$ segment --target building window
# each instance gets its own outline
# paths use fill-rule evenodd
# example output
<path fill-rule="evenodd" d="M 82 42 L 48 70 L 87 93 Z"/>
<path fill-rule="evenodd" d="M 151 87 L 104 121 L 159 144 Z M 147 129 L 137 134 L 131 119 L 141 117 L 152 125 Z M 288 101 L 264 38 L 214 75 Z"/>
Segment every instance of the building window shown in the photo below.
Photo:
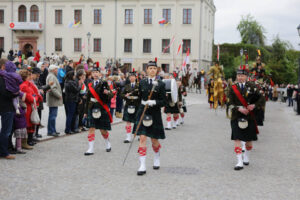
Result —
<path fill-rule="evenodd" d="M 191 52 L 191 40 L 189 39 L 187 40 L 183 40 L 182 54 L 183 53 L 187 53 L 188 49 L 189 49 L 190 54 Z"/>
<path fill-rule="evenodd" d="M 133 24 L 133 9 L 125 9 L 125 24 Z"/>
<path fill-rule="evenodd" d="M 192 14 L 192 9 L 183 9 L 183 24 L 191 24 Z"/>
<path fill-rule="evenodd" d="M 165 53 L 170 53 L 170 48 L 169 48 L 164 51 L 165 48 L 168 47 L 169 43 L 170 45 L 170 39 L 163 39 L 162 42 L 162 52 Z"/>
<path fill-rule="evenodd" d="M 126 53 L 132 52 L 132 39 L 125 39 L 124 42 L 124 52 L 128 52 Z"/>
<path fill-rule="evenodd" d="M 30 11 L 30 22 L 38 22 L 39 20 L 39 10 L 37 6 L 36 5 L 32 5 L 34 6 L 31 6 Z"/>
<path fill-rule="evenodd" d="M 94 9 L 94 24 L 102 24 L 102 10 L 100 9 Z"/>
<path fill-rule="evenodd" d="M 94 52 L 101 52 L 101 39 L 99 38 L 94 38 Z"/>
<path fill-rule="evenodd" d="M 26 7 L 23 5 L 21 5 L 18 9 L 18 21 L 21 22 L 26 22 L 27 19 L 26 18 L 27 15 L 26 14 L 27 10 L 26 12 Z"/>
<path fill-rule="evenodd" d="M 151 39 L 144 39 L 143 42 L 143 53 L 151 53 Z"/>
<path fill-rule="evenodd" d="M 55 24 L 62 24 L 62 10 L 55 10 Z"/>
<path fill-rule="evenodd" d="M 0 10 L 0 24 L 3 24 L 4 22 L 4 10 Z"/>
<path fill-rule="evenodd" d="M 74 10 L 74 17 L 75 23 L 81 22 L 79 23 L 82 24 L 82 10 Z"/>
<path fill-rule="evenodd" d="M 0 37 L 0 49 L 3 49 L 4 51 L 4 37 Z"/>
<path fill-rule="evenodd" d="M 163 9 L 163 18 L 165 19 L 166 23 L 171 23 L 171 9 Z"/>
<path fill-rule="evenodd" d="M 55 51 L 62 51 L 62 38 L 55 38 Z"/>
<path fill-rule="evenodd" d="M 74 41 L 74 52 L 81 52 L 82 47 L 81 42 L 81 38 L 75 38 Z"/>
<path fill-rule="evenodd" d="M 170 69 L 169 70 L 170 66 L 169 64 L 164 64 L 160 65 L 163 67 L 161 67 L 162 69 L 165 73 L 169 73 Z"/>
<path fill-rule="evenodd" d="M 143 63 L 143 71 L 146 72 L 147 68 L 148 63 L 147 65 L 147 63 Z"/>
<path fill-rule="evenodd" d="M 152 24 L 152 9 L 144 9 L 144 24 Z"/>

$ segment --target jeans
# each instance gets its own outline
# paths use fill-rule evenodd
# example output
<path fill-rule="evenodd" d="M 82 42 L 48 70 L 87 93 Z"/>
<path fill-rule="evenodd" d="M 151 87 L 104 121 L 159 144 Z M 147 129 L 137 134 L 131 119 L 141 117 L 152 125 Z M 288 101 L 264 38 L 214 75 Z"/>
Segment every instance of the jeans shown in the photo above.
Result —
<path fill-rule="evenodd" d="M 66 122 L 66 126 L 65 131 L 66 133 L 70 133 L 72 129 L 73 131 L 75 127 L 75 123 L 74 123 L 76 118 L 75 111 L 76 113 L 77 103 L 75 102 L 65 102 L 65 106 L 68 112 L 67 111 Z M 73 124 L 72 122 L 73 120 Z"/>
<path fill-rule="evenodd" d="M 56 120 L 58 109 L 58 107 L 49 107 L 49 111 L 48 124 L 48 134 L 55 134 L 56 132 Z"/>
<path fill-rule="evenodd" d="M 292 106 L 293 108 L 293 101 L 292 97 L 288 97 L 288 102 L 289 102 L 288 106 Z"/>
<path fill-rule="evenodd" d="M 8 148 L 8 139 L 11 132 L 12 131 L 13 121 L 15 113 L 16 112 L 0 112 L 1 119 L 1 123 L 0 140 L 0 155 L 1 157 L 5 157 L 9 155 Z"/>

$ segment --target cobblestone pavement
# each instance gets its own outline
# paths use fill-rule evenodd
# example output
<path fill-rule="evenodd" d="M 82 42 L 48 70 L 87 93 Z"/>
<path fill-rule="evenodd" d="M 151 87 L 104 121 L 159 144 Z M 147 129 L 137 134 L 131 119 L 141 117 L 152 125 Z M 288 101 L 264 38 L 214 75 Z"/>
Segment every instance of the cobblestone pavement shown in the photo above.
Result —
<path fill-rule="evenodd" d="M 185 123 L 177 129 L 166 133 L 167 138 L 162 141 L 161 160 L 161 169 L 157 171 L 152 170 L 153 152 L 148 141 L 147 174 L 139 178 L 136 173 L 138 167 L 137 140 L 134 144 L 125 166 L 121 166 L 129 145 L 122 142 L 125 137 L 125 123 L 114 124 L 111 134 L 112 152 L 106 154 L 103 140 L 100 134 L 96 134 L 95 151 L 95 156 L 86 157 L 82 154 L 87 150 L 87 133 L 83 133 L 66 137 L 62 137 L 36 145 L 34 150 L 29 152 L 25 155 L 18 155 L 15 161 L 0 160 L 0 200 L 101 200 L 133 200 L 137 199 L 152 200 L 200 200 L 204 199 L 229 200 L 241 199 L 254 200 L 300 200 L 300 139 L 299 124 L 299 118 L 286 105 L 272 102 L 268 103 L 265 126 L 260 129 L 259 141 L 255 142 L 249 166 L 238 172 L 233 170 L 236 161 L 233 149 L 233 143 L 230 139 L 230 129 L 229 120 L 225 118 L 224 110 L 213 111 L 209 109 L 205 95 L 190 94 L 188 99 L 189 105 Z M 63 118 L 59 117 L 59 123 L 63 123 Z"/>

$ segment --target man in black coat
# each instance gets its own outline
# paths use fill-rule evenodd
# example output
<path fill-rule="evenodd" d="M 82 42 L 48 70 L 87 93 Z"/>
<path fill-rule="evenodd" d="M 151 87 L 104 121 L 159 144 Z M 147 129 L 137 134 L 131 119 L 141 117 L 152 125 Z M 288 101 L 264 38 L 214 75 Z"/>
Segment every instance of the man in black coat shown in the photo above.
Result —
<path fill-rule="evenodd" d="M 6 86 L 4 78 L 0 75 L 0 106 L 1 125 L 0 138 L 0 157 L 2 157 L 6 159 L 15 159 L 15 157 L 11 155 L 9 155 L 8 148 L 8 138 L 12 130 L 14 116 L 15 114 L 15 110 L 13 104 L 13 98 L 14 98 L 19 95 L 18 94 L 14 94 L 10 92 L 6 89 Z M 5 70 L 5 64 L 6 60 L 2 59 L 0 59 L 0 70 Z"/>
<path fill-rule="evenodd" d="M 249 165 L 249 154 L 252 148 L 252 141 L 256 141 L 258 132 L 257 126 L 254 113 L 257 108 L 262 107 L 264 98 L 256 86 L 253 82 L 247 81 L 249 70 L 245 67 L 240 67 L 237 72 L 237 83 L 230 88 L 228 97 L 229 99 L 228 105 L 229 109 L 231 118 L 231 127 L 232 131 L 231 138 L 235 144 L 235 151 L 237 158 L 237 164 L 234 168 L 234 170 L 239 170 L 243 169 L 243 165 Z M 242 153 L 241 141 L 246 142 L 246 150 L 243 156 Z"/>
<path fill-rule="evenodd" d="M 288 103 L 289 108 L 291 105 L 293 108 L 293 99 L 292 98 L 294 90 L 295 90 L 293 85 L 289 85 L 287 89 L 287 94 L 289 105 Z"/>
<path fill-rule="evenodd" d="M 71 71 L 74 71 L 74 68 L 73 63 L 74 65 L 73 60 L 70 60 L 68 64 L 65 69 L 66 73 L 66 74 Z"/>

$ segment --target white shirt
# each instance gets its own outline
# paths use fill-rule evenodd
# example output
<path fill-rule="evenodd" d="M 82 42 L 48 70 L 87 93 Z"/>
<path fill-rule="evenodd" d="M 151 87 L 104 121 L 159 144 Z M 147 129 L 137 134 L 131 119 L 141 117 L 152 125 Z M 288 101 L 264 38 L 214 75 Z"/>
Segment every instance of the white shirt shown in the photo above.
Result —
<path fill-rule="evenodd" d="M 100 81 L 99 80 L 95 80 L 94 83 L 94 87 L 98 85 Z"/>
<path fill-rule="evenodd" d="M 245 83 L 240 83 L 239 85 L 241 89 L 244 89 L 245 87 Z"/>
<path fill-rule="evenodd" d="M 154 78 L 149 78 L 148 77 L 148 82 L 150 85 L 150 79 L 152 80 L 152 85 L 155 80 L 155 76 Z"/>

